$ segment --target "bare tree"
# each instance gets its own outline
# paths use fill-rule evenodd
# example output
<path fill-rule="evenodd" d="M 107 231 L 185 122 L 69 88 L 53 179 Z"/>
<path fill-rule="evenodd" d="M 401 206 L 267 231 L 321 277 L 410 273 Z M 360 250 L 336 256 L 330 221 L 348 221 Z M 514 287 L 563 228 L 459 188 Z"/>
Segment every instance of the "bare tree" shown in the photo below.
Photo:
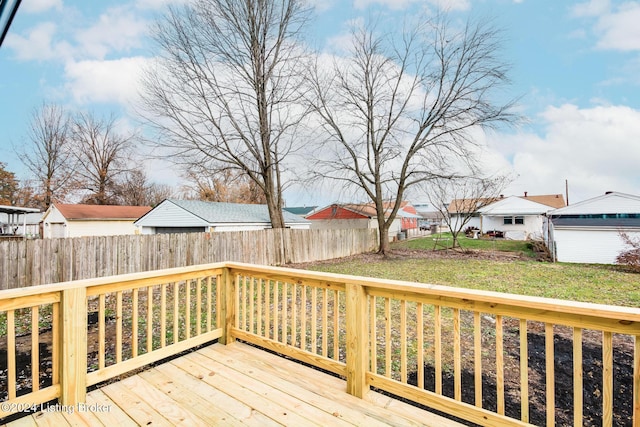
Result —
<path fill-rule="evenodd" d="M 100 205 L 117 203 L 117 197 L 119 181 L 128 170 L 127 163 L 136 141 L 136 136 L 132 134 L 123 135 L 117 132 L 115 117 L 104 119 L 97 118 L 92 114 L 79 114 L 74 121 L 73 128 L 74 153 L 77 161 L 76 177 L 78 188 L 90 192 L 83 198 L 83 203 L 96 204 Z"/>
<path fill-rule="evenodd" d="M 187 192 L 189 193 L 187 197 L 205 201 L 235 203 L 262 204 L 266 202 L 264 195 L 257 186 L 247 175 L 231 170 L 223 170 L 213 176 L 209 174 L 191 172 L 187 175 L 188 185 Z"/>
<path fill-rule="evenodd" d="M 174 189 L 168 185 L 154 183 L 149 181 L 144 170 L 140 168 L 135 168 L 128 171 L 122 179 L 118 186 L 118 200 L 120 204 L 132 206 L 154 206 L 160 203 L 163 199 L 174 197 L 176 193 Z"/>
<path fill-rule="evenodd" d="M 500 44 L 499 32 L 488 24 L 468 24 L 458 32 L 444 19 L 420 20 L 399 34 L 376 32 L 375 27 L 355 27 L 352 32 L 352 44 L 347 55 L 338 58 L 328 67 L 319 62 L 313 71 L 307 99 L 321 122 L 325 138 L 321 140 L 320 153 L 314 166 L 316 175 L 339 181 L 364 193 L 376 206 L 380 239 L 380 253 L 389 251 L 388 230 L 408 189 L 418 183 L 438 177 L 456 176 L 455 165 L 460 163 L 472 166 L 475 144 L 471 134 L 475 129 L 511 123 L 517 118 L 510 112 L 513 102 L 494 101 L 495 92 L 507 83 L 507 66 L 498 59 Z M 392 208 L 385 214 L 385 201 L 391 201 Z"/>
<path fill-rule="evenodd" d="M 197 0 L 180 9 L 173 8 L 157 23 L 154 34 L 161 55 L 154 69 L 149 69 L 144 78 L 143 115 L 160 133 L 155 144 L 170 151 L 172 159 L 188 170 L 203 165 L 210 176 L 221 170 L 231 169 L 249 177 L 264 195 L 273 228 L 285 227 L 282 215 L 285 159 L 295 148 L 295 135 L 305 113 L 298 105 L 302 63 L 300 49 L 296 42 L 307 16 L 301 0 Z"/>
<path fill-rule="evenodd" d="M 508 183 L 508 178 L 504 176 L 486 178 L 473 176 L 451 178 L 447 177 L 432 179 L 424 183 L 425 191 L 430 202 L 441 215 L 452 234 L 452 248 L 459 247 L 459 235 L 474 216 L 478 215 L 478 210 L 496 201 L 500 193 Z"/>
<path fill-rule="evenodd" d="M 16 149 L 23 163 L 29 170 L 34 177 L 33 182 L 35 192 L 34 198 L 39 200 L 38 207 L 45 209 L 55 200 L 63 201 L 72 188 L 72 181 L 74 169 L 74 157 L 70 145 L 70 119 L 63 107 L 53 104 L 43 103 L 38 109 L 34 110 L 28 132 L 29 144 Z"/>

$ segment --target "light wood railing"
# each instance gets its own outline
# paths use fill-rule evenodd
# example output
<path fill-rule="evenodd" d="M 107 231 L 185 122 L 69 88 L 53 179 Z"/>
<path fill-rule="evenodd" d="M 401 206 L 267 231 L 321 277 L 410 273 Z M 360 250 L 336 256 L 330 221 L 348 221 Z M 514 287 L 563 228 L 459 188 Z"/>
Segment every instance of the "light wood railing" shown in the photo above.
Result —
<path fill-rule="evenodd" d="M 618 307 L 352 276 L 227 263 L 230 270 L 235 322 L 228 333 L 230 339 L 241 339 L 346 377 L 348 392 L 361 397 L 372 387 L 475 423 L 494 426 L 532 425 L 555 425 L 557 412 L 565 412 L 573 425 L 582 426 L 586 422 L 605 425 L 640 425 L 640 309 Z M 583 387 L 583 347 L 597 341 L 601 379 L 592 391 Z M 558 369 L 570 371 L 571 396 L 558 396 L 573 401 L 570 408 L 556 405 L 555 385 Z M 598 394 L 600 420 L 584 419 L 583 413 L 587 406 L 582 393 Z M 614 362 L 614 352 L 630 354 L 630 372 Z M 613 409 L 626 405 L 632 414 L 625 419 Z M 539 404 L 533 405 L 534 400 L 543 402 L 544 410 L 540 413 Z M 543 349 L 543 354 L 533 354 L 534 347 Z"/>
<path fill-rule="evenodd" d="M 347 392 L 364 398 L 372 387 L 481 425 L 554 425 L 559 412 L 569 413 L 572 425 L 581 426 L 585 421 L 583 350 L 596 341 L 600 353 L 598 398 L 601 424 L 640 425 L 640 309 L 599 305 L 403 282 L 236 263 L 219 263 L 0 292 L 0 325 L 6 325 L 7 362 L 8 384 L 3 408 L 13 409 L 58 398 L 63 405 L 84 401 L 86 387 L 218 338 L 224 344 L 239 339 L 288 356 L 347 378 Z M 16 374 L 16 340 L 35 350 L 47 333 L 52 346 L 30 353 L 32 389 L 18 390 Z M 572 396 L 555 396 L 559 370 L 570 371 Z M 613 355 L 629 352 L 631 371 L 621 370 Z M 622 419 L 617 410 L 625 404 L 632 409 L 628 419 Z M 43 357 L 53 370 L 43 382 L 43 367 Z M 557 403 L 557 397 L 571 401 L 570 408 Z M 534 402 L 543 401 L 544 411 L 541 415 Z M 531 353 L 541 346 L 544 355 Z"/>
<path fill-rule="evenodd" d="M 62 405 L 74 405 L 85 400 L 87 387 L 219 338 L 223 336 L 221 300 L 224 264 L 206 265 L 116 276 L 10 290 L 0 291 L 0 330 L 6 337 L 6 366 L 0 367 L 7 370 L 7 386 L 0 407 L 0 417 L 37 408 L 41 404 L 57 398 Z M 17 355 L 26 355 L 31 359 L 18 366 Z M 28 378 L 16 378 L 20 370 L 32 371 Z"/>

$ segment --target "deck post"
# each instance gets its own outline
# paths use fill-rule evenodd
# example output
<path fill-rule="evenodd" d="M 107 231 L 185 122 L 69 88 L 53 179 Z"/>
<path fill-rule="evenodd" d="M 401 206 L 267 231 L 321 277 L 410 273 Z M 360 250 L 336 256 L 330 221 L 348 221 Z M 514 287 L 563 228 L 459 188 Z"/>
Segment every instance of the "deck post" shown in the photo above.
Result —
<path fill-rule="evenodd" d="M 367 296 L 364 287 L 360 285 L 348 283 L 346 286 L 346 359 L 347 381 L 347 392 L 362 399 L 370 389 L 366 381 L 366 375 L 368 368 L 369 360 L 368 356 L 369 352 L 369 342 Z"/>
<path fill-rule="evenodd" d="M 60 401 L 61 405 L 76 405 L 86 401 L 87 349 L 87 314 L 86 287 L 77 288 L 62 290 L 61 300 L 60 321 L 61 329 L 59 345 L 61 355 L 59 368 L 61 392 Z"/>
<path fill-rule="evenodd" d="M 221 318 L 223 323 L 222 327 L 223 331 L 222 335 L 219 340 L 220 343 L 227 345 L 235 341 L 232 334 L 232 330 L 235 324 L 235 318 L 236 314 L 235 305 L 235 289 L 236 285 L 229 268 L 225 267 L 222 274 L 222 279 L 220 301 Z"/>

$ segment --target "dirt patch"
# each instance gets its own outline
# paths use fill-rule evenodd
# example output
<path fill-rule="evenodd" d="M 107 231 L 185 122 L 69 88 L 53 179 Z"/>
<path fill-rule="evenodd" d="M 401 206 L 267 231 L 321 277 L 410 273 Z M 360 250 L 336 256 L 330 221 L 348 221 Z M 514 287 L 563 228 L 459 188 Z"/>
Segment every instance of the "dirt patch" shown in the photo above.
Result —
<path fill-rule="evenodd" d="M 402 249 L 395 249 L 392 253 L 385 256 L 373 252 L 369 253 L 359 254 L 330 260 L 289 264 L 285 267 L 304 269 L 319 265 L 325 265 L 340 264 L 345 262 L 354 261 L 365 263 L 369 263 L 396 259 L 400 260 L 413 259 L 436 259 L 475 260 L 514 261 L 531 261 L 531 258 L 521 253 L 514 252 L 471 250 L 439 250 L 433 251 Z"/>

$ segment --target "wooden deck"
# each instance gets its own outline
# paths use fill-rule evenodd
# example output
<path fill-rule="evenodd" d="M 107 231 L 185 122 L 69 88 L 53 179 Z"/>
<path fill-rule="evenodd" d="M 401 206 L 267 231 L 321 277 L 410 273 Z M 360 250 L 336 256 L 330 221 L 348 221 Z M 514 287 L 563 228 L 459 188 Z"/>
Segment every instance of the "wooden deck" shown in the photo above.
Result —
<path fill-rule="evenodd" d="M 351 425 L 374 426 L 459 426 L 459 424 L 372 391 L 365 399 L 359 399 L 346 393 L 346 382 L 340 379 L 245 344 L 235 343 L 228 346 L 214 344 L 90 392 L 87 397 L 88 408 L 71 412 L 54 406 L 12 422 L 7 426 L 57 426 L 72 425 L 109 426 L 144 425 L 161 426 L 182 425 L 186 426 L 241 425 L 263 426 L 280 425 L 303 426 L 342 426 Z"/>

